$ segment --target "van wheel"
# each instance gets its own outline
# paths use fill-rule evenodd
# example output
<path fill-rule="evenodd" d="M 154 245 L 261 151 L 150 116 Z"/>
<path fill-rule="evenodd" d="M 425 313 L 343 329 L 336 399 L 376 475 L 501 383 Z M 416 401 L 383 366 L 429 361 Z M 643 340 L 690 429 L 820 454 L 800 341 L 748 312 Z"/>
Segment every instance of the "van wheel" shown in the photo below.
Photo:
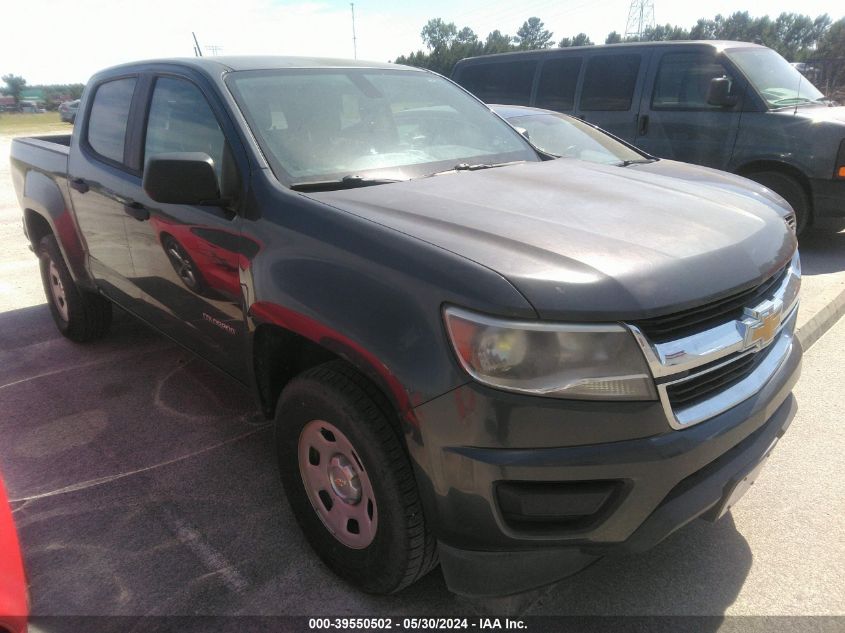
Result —
<path fill-rule="evenodd" d="M 39 257 L 42 280 L 47 300 L 54 322 L 62 335 L 76 342 L 86 342 L 100 338 L 108 332 L 112 318 L 112 307 L 109 301 L 99 295 L 82 290 L 73 281 L 54 236 L 50 234 L 42 238 L 38 246 L 37 253 Z"/>
<path fill-rule="evenodd" d="M 803 234 L 806 229 L 811 223 L 811 210 L 809 200 L 806 192 L 802 185 L 793 177 L 784 173 L 776 171 L 763 171 L 746 174 L 746 177 L 773 190 L 786 200 L 796 213 L 796 229 L 799 236 Z"/>
<path fill-rule="evenodd" d="M 280 397 L 275 420 L 276 447 L 283 485 L 297 521 L 315 552 L 335 573 L 363 591 L 381 594 L 396 592 L 413 583 L 436 566 L 435 539 L 427 527 L 412 469 L 398 436 L 389 421 L 390 405 L 373 385 L 343 362 L 333 361 L 306 371 L 287 385 Z"/>

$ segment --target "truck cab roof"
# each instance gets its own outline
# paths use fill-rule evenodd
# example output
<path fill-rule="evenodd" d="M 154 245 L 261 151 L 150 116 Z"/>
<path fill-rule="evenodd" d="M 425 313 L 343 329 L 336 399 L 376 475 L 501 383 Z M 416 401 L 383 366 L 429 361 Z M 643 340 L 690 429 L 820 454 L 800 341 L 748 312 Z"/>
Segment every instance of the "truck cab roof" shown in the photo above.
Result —
<path fill-rule="evenodd" d="M 179 57 L 144 60 L 115 66 L 100 71 L 96 76 L 110 75 L 121 72 L 139 70 L 152 66 L 175 65 L 194 69 L 209 75 L 215 75 L 226 72 L 256 70 L 265 70 L 289 68 L 362 68 L 420 70 L 414 68 L 390 63 L 334 58 L 302 57 L 292 56 L 215 56 L 213 57 Z"/>

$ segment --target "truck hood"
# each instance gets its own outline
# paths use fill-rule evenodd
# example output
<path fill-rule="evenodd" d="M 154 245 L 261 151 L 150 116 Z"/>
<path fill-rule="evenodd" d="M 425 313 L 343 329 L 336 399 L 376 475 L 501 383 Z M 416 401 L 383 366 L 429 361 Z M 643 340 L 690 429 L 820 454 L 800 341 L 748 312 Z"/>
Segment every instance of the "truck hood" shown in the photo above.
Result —
<path fill-rule="evenodd" d="M 531 303 L 541 318 L 553 320 L 613 320 L 645 318 L 699 305 L 761 282 L 789 260 L 796 244 L 779 213 L 743 194 L 638 170 L 563 159 L 539 163 L 527 163 L 472 172 L 460 172 L 390 184 L 355 189 L 307 194 L 315 199 L 429 242 L 493 269 L 510 281 Z"/>
<path fill-rule="evenodd" d="M 630 166 L 634 170 L 685 180 L 701 185 L 727 190 L 746 197 L 755 202 L 761 202 L 769 206 L 783 217 L 793 212 L 788 202 L 775 192 L 768 188 L 758 183 L 743 177 L 720 170 L 667 159 L 660 159 L 651 163 L 635 164 Z"/>
<path fill-rule="evenodd" d="M 804 118 L 816 122 L 829 122 L 845 124 L 845 106 L 839 106 L 827 107 L 816 105 L 810 106 L 799 106 L 797 110 L 785 108 L 777 111 L 780 114 L 792 115 Z"/>

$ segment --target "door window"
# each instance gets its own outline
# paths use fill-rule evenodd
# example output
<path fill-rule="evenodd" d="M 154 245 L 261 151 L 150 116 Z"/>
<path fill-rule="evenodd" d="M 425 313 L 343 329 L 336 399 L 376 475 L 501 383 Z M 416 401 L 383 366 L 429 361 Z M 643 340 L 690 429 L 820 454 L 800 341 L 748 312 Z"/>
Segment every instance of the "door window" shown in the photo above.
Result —
<path fill-rule="evenodd" d="M 126 132 L 130 107 L 136 83 L 136 78 L 126 78 L 106 82 L 100 85 L 96 91 L 89 118 L 87 132 L 88 143 L 93 150 L 103 157 L 120 163 L 124 162 L 124 152 Z"/>
<path fill-rule="evenodd" d="M 201 152 L 207 154 L 212 158 L 219 181 L 223 168 L 225 145 L 225 137 L 206 99 L 195 85 L 185 80 L 167 77 L 159 77 L 156 81 L 149 113 L 145 141 L 144 161 L 157 154 L 180 152 Z"/>
<path fill-rule="evenodd" d="M 487 104 L 497 104 L 528 105 L 537 62 L 533 60 L 524 60 L 501 63 L 490 63 L 471 65 L 463 69 L 458 80 L 460 84 Z"/>
<path fill-rule="evenodd" d="M 584 111 L 624 111 L 630 109 L 633 96 L 636 87 L 641 61 L 641 54 L 620 54 L 618 55 L 604 55 L 592 57 L 588 63 L 583 85 L 580 103 L 580 109 Z"/>
<path fill-rule="evenodd" d="M 547 60 L 542 66 L 536 100 L 537 107 L 560 111 L 572 110 L 574 106 L 575 91 L 583 59 L 577 56 Z"/>
<path fill-rule="evenodd" d="M 733 78 L 723 65 L 715 61 L 713 56 L 697 53 L 671 53 L 663 56 L 658 72 L 652 98 L 652 108 L 657 109 L 680 110 L 696 110 L 705 109 L 722 110 L 722 106 L 714 106 L 707 103 L 707 94 L 711 80 L 715 78 L 726 77 L 731 81 L 731 95 L 737 88 Z"/>

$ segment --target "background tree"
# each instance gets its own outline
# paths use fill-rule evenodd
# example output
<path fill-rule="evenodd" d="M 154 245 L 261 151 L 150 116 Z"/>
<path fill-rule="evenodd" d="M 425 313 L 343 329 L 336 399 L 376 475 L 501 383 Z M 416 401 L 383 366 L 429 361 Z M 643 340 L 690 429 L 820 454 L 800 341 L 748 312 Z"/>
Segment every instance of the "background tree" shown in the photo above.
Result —
<path fill-rule="evenodd" d="M 457 35 L 457 28 L 454 23 L 446 23 L 440 18 L 436 18 L 428 21 L 421 31 L 421 38 L 429 50 L 433 50 L 442 49 L 448 47 Z"/>
<path fill-rule="evenodd" d="M 491 54 L 507 52 L 514 50 L 515 46 L 513 37 L 502 33 L 497 29 L 488 34 L 484 46 L 483 54 Z"/>
<path fill-rule="evenodd" d="M 615 31 L 611 31 L 607 36 L 605 40 L 605 44 L 613 44 L 622 42 L 622 35 Z"/>
<path fill-rule="evenodd" d="M 26 85 L 26 81 L 23 77 L 12 74 L 8 74 L 3 76 L 2 77 L 2 81 L 7 85 L 6 93 L 14 98 L 16 104 L 18 104 L 20 100 L 20 96 L 23 89 Z"/>
<path fill-rule="evenodd" d="M 828 90 L 828 95 L 842 103 L 845 99 L 845 17 L 832 24 L 820 38 L 815 57 L 823 59 L 839 61 L 831 61 L 829 75 L 826 79 L 824 88 Z"/>
<path fill-rule="evenodd" d="M 515 38 L 520 49 L 526 50 L 543 49 L 547 48 L 553 45 L 553 33 L 545 29 L 542 20 L 538 17 L 530 17 L 518 30 Z"/>
<path fill-rule="evenodd" d="M 571 38 L 566 37 L 562 38 L 557 47 L 564 48 L 574 46 L 592 46 L 594 44 L 586 34 L 582 32 Z"/>

